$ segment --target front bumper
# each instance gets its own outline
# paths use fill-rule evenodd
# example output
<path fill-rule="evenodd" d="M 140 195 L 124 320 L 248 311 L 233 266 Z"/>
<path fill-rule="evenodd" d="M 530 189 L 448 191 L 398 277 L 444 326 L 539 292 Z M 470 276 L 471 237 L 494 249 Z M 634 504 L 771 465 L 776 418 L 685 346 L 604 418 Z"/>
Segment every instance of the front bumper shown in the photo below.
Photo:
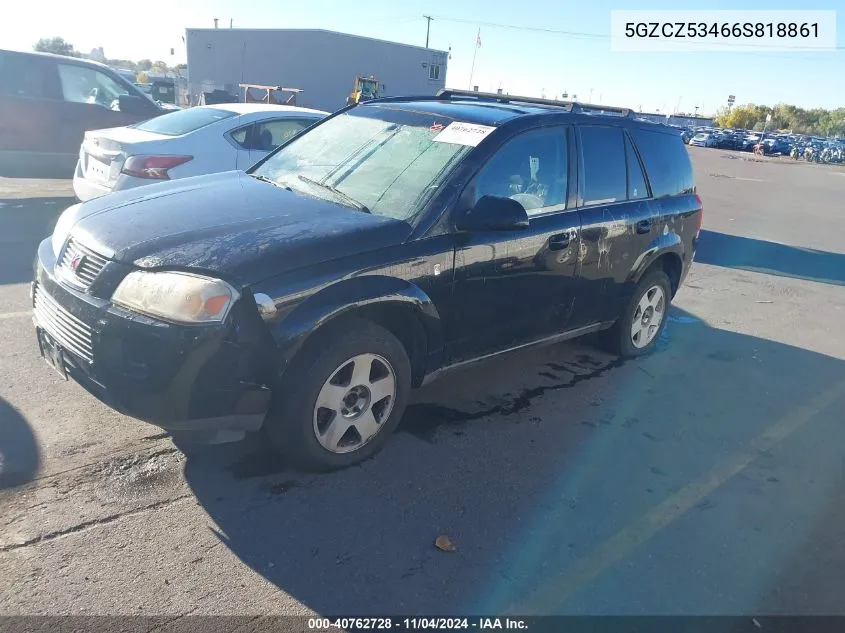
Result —
<path fill-rule="evenodd" d="M 66 374 L 107 405 L 125 414 L 170 430 L 209 431 L 251 431 L 260 428 L 269 405 L 274 371 L 272 350 L 276 348 L 253 307 L 239 301 L 224 324 L 209 326 L 190 326 L 167 323 L 124 310 L 90 291 L 75 290 L 59 283 L 54 275 L 55 259 L 49 237 L 38 248 L 32 292 L 35 324 L 61 346 Z M 109 278 L 108 264 L 100 277 Z"/>

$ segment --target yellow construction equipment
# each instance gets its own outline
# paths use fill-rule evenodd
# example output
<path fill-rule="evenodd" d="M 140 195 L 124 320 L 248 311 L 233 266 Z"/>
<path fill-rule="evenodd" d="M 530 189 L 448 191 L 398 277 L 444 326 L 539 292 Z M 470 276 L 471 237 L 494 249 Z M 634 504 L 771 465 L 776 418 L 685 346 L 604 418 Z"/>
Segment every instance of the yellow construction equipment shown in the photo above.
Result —
<path fill-rule="evenodd" d="M 380 97 L 379 82 L 374 76 L 366 77 L 359 76 L 355 78 L 353 90 L 347 99 L 347 105 L 355 104 L 372 99 Z"/>

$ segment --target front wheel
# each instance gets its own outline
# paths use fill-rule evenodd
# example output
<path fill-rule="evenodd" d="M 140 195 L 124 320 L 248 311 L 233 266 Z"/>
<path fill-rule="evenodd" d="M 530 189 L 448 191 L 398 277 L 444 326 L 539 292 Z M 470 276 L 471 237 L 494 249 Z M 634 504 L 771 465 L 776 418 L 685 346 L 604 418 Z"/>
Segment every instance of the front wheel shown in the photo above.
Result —
<path fill-rule="evenodd" d="M 274 391 L 274 401 L 265 424 L 268 437 L 274 446 L 293 463 L 307 470 L 328 471 L 347 467 L 368 459 L 381 449 L 403 415 L 410 389 L 411 377 L 410 361 L 401 343 L 387 330 L 369 321 L 351 320 L 315 334 L 315 339 L 292 363 Z"/>
<path fill-rule="evenodd" d="M 671 298 L 671 285 L 668 277 L 663 270 L 653 270 L 645 275 L 638 284 L 622 315 L 612 328 L 603 333 L 603 339 L 608 350 L 622 357 L 630 358 L 650 353 L 655 347 L 660 334 L 665 325 Z"/>

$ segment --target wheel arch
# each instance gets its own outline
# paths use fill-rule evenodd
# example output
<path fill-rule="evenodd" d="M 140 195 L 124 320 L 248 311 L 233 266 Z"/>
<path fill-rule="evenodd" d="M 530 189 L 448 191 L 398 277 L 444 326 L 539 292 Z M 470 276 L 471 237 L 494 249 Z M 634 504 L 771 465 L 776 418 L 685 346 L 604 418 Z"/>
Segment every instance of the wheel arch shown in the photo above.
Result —
<path fill-rule="evenodd" d="M 647 250 L 636 260 L 629 278 L 630 286 L 635 287 L 644 276 L 653 269 L 663 269 L 669 278 L 673 298 L 678 290 L 683 277 L 684 259 L 684 246 L 679 234 L 670 232 L 661 236 L 652 242 Z"/>
<path fill-rule="evenodd" d="M 386 276 L 368 275 L 338 282 L 316 293 L 305 300 L 270 330 L 281 355 L 280 373 L 284 372 L 294 357 L 317 340 L 314 335 L 331 327 L 342 330 L 344 323 L 356 318 L 374 322 L 391 332 L 403 345 L 411 362 L 413 386 L 419 386 L 428 371 L 431 358 L 443 351 L 443 329 L 440 314 L 430 297 L 418 286 L 405 280 Z"/>

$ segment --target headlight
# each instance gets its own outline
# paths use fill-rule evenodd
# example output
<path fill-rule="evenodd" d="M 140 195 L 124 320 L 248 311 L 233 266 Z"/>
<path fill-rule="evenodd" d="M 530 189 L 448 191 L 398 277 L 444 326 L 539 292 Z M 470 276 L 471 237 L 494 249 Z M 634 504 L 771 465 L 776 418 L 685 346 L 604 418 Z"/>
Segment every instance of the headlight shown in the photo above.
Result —
<path fill-rule="evenodd" d="M 223 321 L 239 295 L 237 291 L 224 281 L 192 274 L 179 272 L 151 272 L 135 271 L 125 277 L 113 294 L 112 300 L 115 304 L 149 315 L 173 321 L 188 323 L 210 323 Z"/>
<path fill-rule="evenodd" d="M 51 243 L 55 258 L 58 257 L 61 250 L 69 234 L 71 229 L 78 219 L 81 204 L 76 204 L 69 207 L 59 216 L 51 238 Z"/>

